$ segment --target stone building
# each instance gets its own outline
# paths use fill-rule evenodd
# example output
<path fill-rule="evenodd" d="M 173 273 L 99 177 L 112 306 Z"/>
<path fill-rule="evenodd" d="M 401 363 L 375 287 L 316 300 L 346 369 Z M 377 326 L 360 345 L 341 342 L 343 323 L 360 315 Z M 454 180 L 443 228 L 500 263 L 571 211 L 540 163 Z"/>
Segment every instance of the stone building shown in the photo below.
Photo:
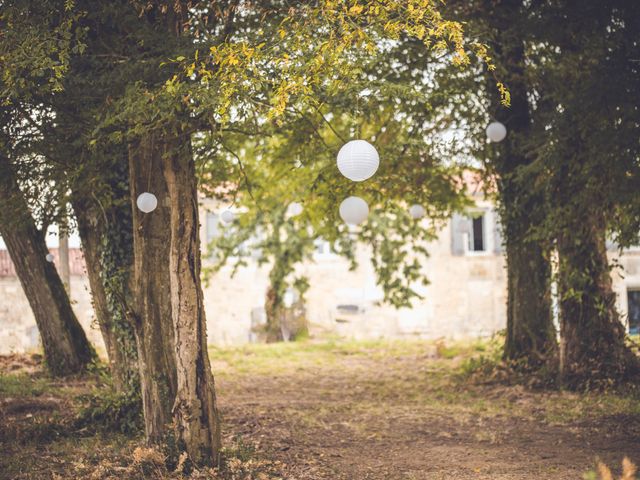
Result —
<path fill-rule="evenodd" d="M 430 257 L 423 266 L 430 283 L 416 288 L 424 298 L 414 302 L 414 307 L 397 309 L 381 303 L 382 292 L 376 282 L 365 244 L 357 249 L 359 268 L 350 272 L 348 262 L 332 252 L 327 242 L 317 241 L 313 261 L 300 265 L 300 271 L 309 278 L 310 288 L 306 295 L 306 315 L 311 336 L 331 335 L 358 339 L 373 338 L 462 338 L 486 336 L 506 327 L 506 271 L 496 213 L 491 203 L 478 194 L 474 197 L 477 205 L 465 215 L 455 215 L 428 246 Z M 240 344 L 256 340 L 254 325 L 264 318 L 264 301 L 268 283 L 269 265 L 261 266 L 252 261 L 231 277 L 232 266 L 224 267 L 209 280 L 204 292 L 209 342 L 218 345 Z M 0 242 L 0 354 L 37 348 L 38 334 L 27 300 L 16 277 L 4 246 Z M 613 271 L 614 287 L 618 295 L 618 307 L 628 328 L 636 334 L 640 326 L 640 248 L 626 251 L 618 260 L 622 268 Z M 74 309 L 90 338 L 97 346 L 103 342 L 94 321 L 89 288 L 81 256 L 79 239 L 71 237 L 71 293 Z M 219 219 L 216 210 L 203 208 L 201 219 L 201 235 L 204 245 L 218 232 Z M 57 257 L 57 240 L 55 234 L 47 236 L 52 253 Z"/>

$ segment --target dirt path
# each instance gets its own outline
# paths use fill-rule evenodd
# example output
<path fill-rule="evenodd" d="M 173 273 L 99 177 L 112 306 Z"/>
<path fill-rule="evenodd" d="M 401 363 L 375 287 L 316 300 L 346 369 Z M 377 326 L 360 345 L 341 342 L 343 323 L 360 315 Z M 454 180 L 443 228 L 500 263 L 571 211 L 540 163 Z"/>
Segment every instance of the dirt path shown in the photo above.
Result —
<path fill-rule="evenodd" d="M 570 404 L 561 394 L 532 393 L 518 387 L 478 387 L 453 384 L 439 370 L 429 370 L 429 361 L 417 357 L 373 359 L 345 357 L 335 364 L 310 368 L 304 367 L 275 375 L 247 375 L 231 378 L 224 376 L 218 381 L 228 444 L 240 436 L 267 457 L 283 462 L 287 478 L 298 479 L 570 479 L 582 479 L 584 472 L 593 467 L 595 458 L 599 457 L 612 466 L 619 466 L 625 454 L 637 464 L 640 460 L 640 416 L 601 416 L 587 420 L 552 422 L 547 419 L 557 397 Z"/>

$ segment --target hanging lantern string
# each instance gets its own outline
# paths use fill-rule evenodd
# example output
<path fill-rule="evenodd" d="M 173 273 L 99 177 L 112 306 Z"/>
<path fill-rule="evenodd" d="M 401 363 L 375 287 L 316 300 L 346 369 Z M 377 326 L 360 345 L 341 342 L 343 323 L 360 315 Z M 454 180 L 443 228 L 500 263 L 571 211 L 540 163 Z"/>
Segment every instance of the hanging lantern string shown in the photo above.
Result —
<path fill-rule="evenodd" d="M 356 100 L 356 135 L 357 140 L 362 138 L 362 124 L 363 120 L 362 118 L 360 104 L 361 96 L 361 92 L 358 92 Z"/>
<path fill-rule="evenodd" d="M 354 112 L 355 116 L 351 118 L 354 123 L 351 126 L 351 135 L 352 139 L 359 139 L 360 137 L 359 124 L 358 119 L 359 121 L 359 101 L 360 103 L 359 93 L 357 93 L 356 98 Z"/>
<path fill-rule="evenodd" d="M 147 191 L 150 191 L 151 175 L 153 164 L 154 141 L 153 135 L 150 141 L 151 143 L 150 153 L 151 152 L 150 158 L 149 162 L 148 173 Z"/>

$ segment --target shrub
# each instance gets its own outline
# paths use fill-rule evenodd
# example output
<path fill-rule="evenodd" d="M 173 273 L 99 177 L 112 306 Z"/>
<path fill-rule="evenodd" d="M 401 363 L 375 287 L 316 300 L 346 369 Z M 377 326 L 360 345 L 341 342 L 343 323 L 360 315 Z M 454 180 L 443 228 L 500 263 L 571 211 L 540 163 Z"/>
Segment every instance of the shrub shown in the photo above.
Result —
<path fill-rule="evenodd" d="M 84 427 L 93 430 L 113 431 L 127 434 L 138 433 L 143 427 L 142 415 L 142 403 L 138 391 L 122 393 L 117 392 L 111 388 L 104 388 L 93 393 L 79 397 L 84 404 L 76 417 L 76 426 L 80 428 Z"/>

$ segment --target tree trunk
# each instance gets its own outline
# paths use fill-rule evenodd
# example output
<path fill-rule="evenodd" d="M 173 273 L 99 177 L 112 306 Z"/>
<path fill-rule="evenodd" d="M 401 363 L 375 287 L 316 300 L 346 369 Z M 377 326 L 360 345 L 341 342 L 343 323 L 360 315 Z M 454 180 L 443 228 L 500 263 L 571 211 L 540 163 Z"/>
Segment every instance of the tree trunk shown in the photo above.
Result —
<path fill-rule="evenodd" d="M 182 134 L 164 153 L 162 166 L 171 204 L 170 230 L 171 234 L 170 268 L 171 302 L 175 337 L 177 376 L 177 391 L 173 412 L 178 446 L 185 449 L 191 461 L 198 465 L 217 463 L 221 443 L 219 418 L 217 409 L 214 382 L 207 350 L 206 325 L 200 276 L 201 269 L 197 186 L 189 136 Z"/>
<path fill-rule="evenodd" d="M 522 144 L 531 129 L 531 119 L 525 71 L 524 39 L 520 38 L 511 25 L 512 20 L 520 14 L 521 2 L 517 0 L 504 0 L 493 5 L 496 13 L 489 15 L 496 35 L 495 61 L 503 70 L 499 75 L 508 86 L 511 96 L 511 108 L 504 108 L 499 105 L 493 73 L 487 72 L 487 83 L 495 118 L 507 127 L 508 135 L 500 144 L 495 145 L 496 155 L 493 164 L 498 177 L 497 182 L 501 221 L 507 256 L 508 299 L 507 304 L 507 332 L 504 350 L 504 358 L 526 368 L 537 368 L 549 362 L 555 363 L 557 347 L 553 322 L 550 291 L 551 271 L 547 253 L 539 242 L 531 238 L 532 231 L 544 221 L 544 199 L 541 193 L 534 191 L 531 179 L 521 173 L 531 162 Z"/>
<path fill-rule="evenodd" d="M 149 443 L 158 444 L 163 442 L 172 419 L 171 414 L 177 386 L 174 334 L 171 309 L 169 266 L 170 246 L 170 213 L 166 183 L 162 174 L 162 161 L 163 145 L 155 135 L 148 135 L 139 142 L 129 146 L 129 172 L 133 221 L 134 264 L 132 289 L 133 295 L 132 309 L 130 313 L 134 327 L 138 349 L 141 389 L 142 394 L 146 436 Z M 136 207 L 136 198 L 143 192 L 151 192 L 158 198 L 158 206 L 152 213 L 144 213 Z"/>
<path fill-rule="evenodd" d="M 619 318 L 615 303 L 616 298 L 613 290 L 606 248 L 605 219 L 586 214 L 582 217 L 576 216 L 571 229 L 567 229 L 558 239 L 561 336 L 560 354 L 561 376 L 565 384 L 570 387 L 583 387 L 592 382 L 605 382 L 600 386 L 607 386 L 609 381 L 619 381 L 639 372 L 639 360 L 625 344 L 625 329 Z"/>
<path fill-rule="evenodd" d="M 73 311 L 67 294 L 53 263 L 47 262 L 46 257 L 48 253 L 44 235 L 36 226 L 8 160 L 0 155 L 0 232 L 13 262 L 21 284 L 32 309 L 41 337 L 47 367 L 53 375 L 60 376 L 82 372 L 95 357 L 95 353 Z"/>
<path fill-rule="evenodd" d="M 70 269 L 69 246 L 69 238 L 66 232 L 59 232 L 59 273 L 62 282 L 68 295 L 70 295 Z"/>
<path fill-rule="evenodd" d="M 139 389 L 139 376 L 137 347 L 133 327 L 127 316 L 127 304 L 131 302 L 131 278 L 133 267 L 132 215 L 129 197 L 128 166 L 125 149 L 124 157 L 120 157 L 113 165 L 102 165 L 103 170 L 99 173 L 109 191 L 104 202 L 91 198 L 90 194 L 80 191 L 74 193 L 73 205 L 77 220 L 96 318 L 104 339 L 114 386 L 118 392 L 137 394 Z"/>
<path fill-rule="evenodd" d="M 281 296 L 279 295 L 277 287 L 270 285 L 267 290 L 265 301 L 265 311 L 266 321 L 265 330 L 267 343 L 275 343 L 283 340 L 281 324 L 282 316 L 282 308 L 283 302 Z"/>
<path fill-rule="evenodd" d="M 555 330 L 552 321 L 550 298 L 550 266 L 539 243 L 531 242 L 506 240 L 508 291 L 507 333 L 504 350 L 505 359 L 522 363 L 526 367 L 539 367 L 554 359 L 556 347 Z"/>

